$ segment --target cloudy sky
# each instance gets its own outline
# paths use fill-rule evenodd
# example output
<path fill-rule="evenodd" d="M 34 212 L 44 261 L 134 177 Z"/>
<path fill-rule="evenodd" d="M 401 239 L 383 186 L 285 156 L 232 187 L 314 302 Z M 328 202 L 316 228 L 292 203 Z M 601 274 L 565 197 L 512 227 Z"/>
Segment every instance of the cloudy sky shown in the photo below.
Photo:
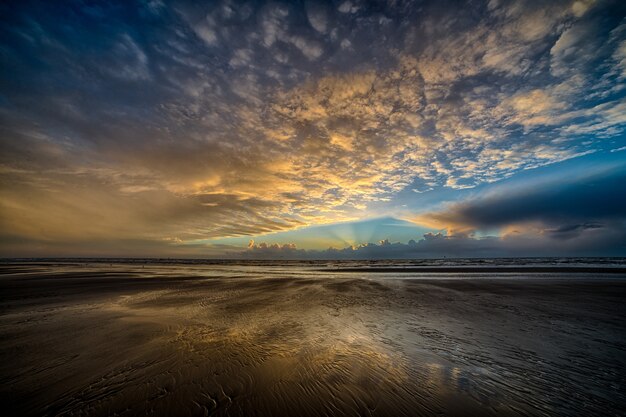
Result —
<path fill-rule="evenodd" d="M 0 256 L 127 256 L 348 258 L 469 256 L 626 255 L 626 3 L 622 1 L 374 1 L 299 2 L 37 1 L 20 0 L 0 3 Z"/>

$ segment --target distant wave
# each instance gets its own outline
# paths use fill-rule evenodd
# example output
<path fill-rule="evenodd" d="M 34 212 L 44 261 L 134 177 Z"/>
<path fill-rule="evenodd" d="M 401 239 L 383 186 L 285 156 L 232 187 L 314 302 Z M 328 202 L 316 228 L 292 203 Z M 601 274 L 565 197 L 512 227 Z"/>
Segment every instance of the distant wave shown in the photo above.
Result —
<path fill-rule="evenodd" d="M 251 260 L 229 259 L 190 259 L 168 258 L 8 258 L 0 259 L 0 263 L 11 264 L 21 263 L 50 265 L 57 264 L 91 263 L 100 264 L 136 264 L 199 265 L 232 265 L 285 266 L 309 266 L 333 268 L 344 271 L 352 269 L 375 268 L 395 268 L 399 272 L 404 272 L 413 267 L 419 267 L 421 271 L 427 271 L 423 268 L 434 267 L 427 272 L 437 272 L 443 267 L 462 269 L 482 267 L 487 271 L 500 272 L 506 272 L 506 270 L 495 271 L 497 267 L 524 268 L 546 268 L 550 270 L 557 268 L 574 268 L 578 270 L 582 267 L 604 268 L 609 267 L 626 267 L 626 258 L 608 257 L 546 257 L 544 258 L 450 258 L 403 260 Z M 449 272 L 461 272 L 452 270 L 448 269 Z"/>

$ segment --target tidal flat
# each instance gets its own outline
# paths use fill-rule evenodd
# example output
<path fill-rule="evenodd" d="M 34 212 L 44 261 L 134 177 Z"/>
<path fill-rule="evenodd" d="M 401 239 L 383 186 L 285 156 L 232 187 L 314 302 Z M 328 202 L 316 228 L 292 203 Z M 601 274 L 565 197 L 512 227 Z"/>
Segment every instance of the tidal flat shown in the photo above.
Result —
<path fill-rule="evenodd" d="M 357 265 L 320 265 L 313 263 L 200 264 L 52 261 L 46 262 L 4 262 L 0 264 L 0 399 L 4 416 L 54 415 L 133 416 L 153 415 L 312 416 L 324 415 L 369 416 L 483 416 L 622 415 L 626 407 L 626 274 L 590 270 L 579 273 L 555 270 L 422 272 L 417 267 L 406 273 L 392 269 L 363 273 Z"/>

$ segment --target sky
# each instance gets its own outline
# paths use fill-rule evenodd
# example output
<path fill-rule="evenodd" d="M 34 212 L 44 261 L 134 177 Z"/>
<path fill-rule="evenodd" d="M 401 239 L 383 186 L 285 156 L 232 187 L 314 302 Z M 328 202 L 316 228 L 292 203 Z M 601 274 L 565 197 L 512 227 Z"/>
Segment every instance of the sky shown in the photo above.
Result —
<path fill-rule="evenodd" d="M 626 3 L 622 1 L 315 1 L 280 2 L 182 1 L 19 1 L 2 1 L 0 8 L 0 257 L 93 256 L 336 259 L 531 256 L 626 256 Z"/>

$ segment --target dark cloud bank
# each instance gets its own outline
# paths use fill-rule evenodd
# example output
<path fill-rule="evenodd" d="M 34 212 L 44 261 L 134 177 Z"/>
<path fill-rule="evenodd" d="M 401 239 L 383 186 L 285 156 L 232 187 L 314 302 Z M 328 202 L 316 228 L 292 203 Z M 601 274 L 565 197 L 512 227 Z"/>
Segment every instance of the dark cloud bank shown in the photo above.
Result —
<path fill-rule="evenodd" d="M 482 198 L 469 200 L 453 205 L 443 212 L 433 213 L 426 216 L 442 222 L 460 224 L 475 229 L 486 229 L 520 223 L 538 221 L 545 225 L 557 226 L 552 230 L 556 238 L 560 232 L 564 233 L 563 238 L 567 238 L 571 231 L 598 228 L 622 221 L 626 216 L 626 195 L 624 191 L 626 182 L 626 172 L 622 169 L 565 181 L 558 184 L 544 184 L 492 195 Z"/>

